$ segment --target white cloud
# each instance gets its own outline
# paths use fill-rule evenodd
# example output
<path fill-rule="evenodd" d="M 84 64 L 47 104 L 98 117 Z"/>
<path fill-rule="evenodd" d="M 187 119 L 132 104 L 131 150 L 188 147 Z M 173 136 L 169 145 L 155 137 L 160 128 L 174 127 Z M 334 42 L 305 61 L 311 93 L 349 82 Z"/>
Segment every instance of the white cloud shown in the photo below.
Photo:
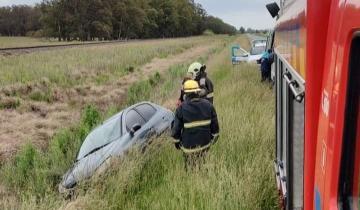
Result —
<path fill-rule="evenodd" d="M 35 3 L 39 3 L 42 1 L 40 0 L 0 0 L 0 6 L 8 6 L 21 4 L 34 5 Z"/>
<path fill-rule="evenodd" d="M 233 25 L 238 28 L 242 26 L 246 28 L 249 27 L 257 29 L 266 29 L 274 27 L 274 21 L 266 9 L 265 5 L 275 0 L 221 0 L 223 1 L 215 0 L 195 0 L 195 2 L 200 3 L 207 10 L 208 14 L 219 17 L 229 24 Z"/>

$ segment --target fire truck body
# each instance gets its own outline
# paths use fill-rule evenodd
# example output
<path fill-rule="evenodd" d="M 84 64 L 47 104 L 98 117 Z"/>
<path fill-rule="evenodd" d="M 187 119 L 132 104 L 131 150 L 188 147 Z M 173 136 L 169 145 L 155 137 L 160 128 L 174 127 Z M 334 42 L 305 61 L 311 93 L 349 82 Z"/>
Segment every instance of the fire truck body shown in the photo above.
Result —
<path fill-rule="evenodd" d="M 355 0 L 340 1 L 338 0 L 332 2 L 330 14 L 324 63 L 324 70 L 321 91 L 321 103 L 319 115 L 319 122 L 316 151 L 317 156 L 316 161 L 314 191 L 315 189 L 315 207 L 318 209 L 359 209 L 358 203 L 359 159 L 360 155 L 359 146 L 360 141 L 359 130 L 360 123 L 358 119 L 360 82 L 360 58 L 360 40 L 359 36 L 360 28 L 360 2 Z"/>
<path fill-rule="evenodd" d="M 360 124 L 359 105 L 360 79 L 360 0 L 325 0 L 321 1 L 307 0 L 289 0 L 281 2 L 281 9 L 275 29 L 274 48 L 275 56 L 276 112 L 276 156 L 275 167 L 278 187 L 283 197 L 286 209 L 324 210 L 333 209 L 359 209 Z"/>
<path fill-rule="evenodd" d="M 305 17 L 306 5 L 306 0 L 301 0 L 297 1 L 289 1 L 282 4 L 281 14 L 274 33 L 275 70 L 276 92 L 276 140 L 276 156 L 275 167 L 277 183 L 283 197 L 286 209 L 292 209 L 301 208 L 303 203 L 303 169 L 304 147 L 304 115 L 305 101 L 303 98 L 305 91 L 305 80 L 306 74 L 305 69 L 306 57 L 305 59 L 306 41 Z"/>

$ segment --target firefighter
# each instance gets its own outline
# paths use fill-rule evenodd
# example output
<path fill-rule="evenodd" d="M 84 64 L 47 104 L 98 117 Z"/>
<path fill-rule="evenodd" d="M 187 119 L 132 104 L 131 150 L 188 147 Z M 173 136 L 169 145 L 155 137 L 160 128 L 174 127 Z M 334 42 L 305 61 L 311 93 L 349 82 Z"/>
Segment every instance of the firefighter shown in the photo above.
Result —
<path fill-rule="evenodd" d="M 199 93 L 199 96 L 206 99 L 212 103 L 213 103 L 214 91 L 213 83 L 212 82 L 207 76 L 206 70 L 206 66 L 197 62 L 195 62 L 189 66 L 187 75 L 192 79 L 198 82 L 201 90 Z M 182 100 L 183 102 L 183 95 L 182 97 L 181 95 L 179 100 Z"/>
<path fill-rule="evenodd" d="M 180 96 L 177 102 L 177 107 L 179 107 L 183 102 L 185 98 L 184 89 L 184 83 L 189 80 L 191 80 L 191 76 L 190 75 L 186 75 L 188 76 L 184 77 L 184 79 L 183 79 L 181 88 L 180 92 Z"/>
<path fill-rule="evenodd" d="M 199 163 L 203 162 L 206 154 L 212 144 L 216 142 L 218 138 L 219 128 L 216 111 L 212 104 L 207 100 L 200 97 L 201 89 L 195 80 L 187 80 L 184 84 L 185 101 L 176 109 L 175 118 L 172 128 L 172 136 L 174 139 L 175 147 L 182 150 L 184 153 L 186 169 L 199 165 Z"/>

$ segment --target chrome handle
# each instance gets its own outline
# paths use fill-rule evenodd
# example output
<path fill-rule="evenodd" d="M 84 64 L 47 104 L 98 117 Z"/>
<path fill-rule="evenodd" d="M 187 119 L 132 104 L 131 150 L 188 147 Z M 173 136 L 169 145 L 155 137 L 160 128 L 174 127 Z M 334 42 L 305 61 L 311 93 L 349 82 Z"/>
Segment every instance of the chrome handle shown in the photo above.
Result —
<path fill-rule="evenodd" d="M 296 101 L 300 103 L 301 103 L 303 99 L 305 94 L 303 90 L 302 91 L 298 91 L 297 87 L 299 86 L 297 82 L 294 79 L 292 82 L 289 76 L 292 76 L 288 73 L 285 73 L 284 72 L 283 77 L 286 81 L 294 95 Z"/>

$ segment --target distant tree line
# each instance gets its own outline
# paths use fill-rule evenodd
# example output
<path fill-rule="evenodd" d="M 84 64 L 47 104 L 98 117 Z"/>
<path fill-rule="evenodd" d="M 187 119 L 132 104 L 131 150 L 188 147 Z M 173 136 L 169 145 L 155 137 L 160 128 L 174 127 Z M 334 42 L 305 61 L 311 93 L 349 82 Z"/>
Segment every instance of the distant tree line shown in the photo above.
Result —
<path fill-rule="evenodd" d="M 13 36 L 23 36 L 28 35 L 40 30 L 42 26 L 40 22 L 41 12 L 39 7 L 32 7 L 24 5 L 19 6 L 5 7 L 0 7 L 0 35 Z"/>
<path fill-rule="evenodd" d="M 260 29 L 255 29 L 249 28 L 245 29 L 244 27 L 240 27 L 239 29 L 239 33 L 241 34 L 248 33 L 260 33 L 267 34 L 268 32 L 268 30 L 266 29 L 262 29 L 258 30 Z"/>
<path fill-rule="evenodd" d="M 0 7 L 0 35 L 10 36 L 39 35 L 50 37 L 56 37 L 61 41 L 79 40 L 86 41 L 98 39 L 103 40 L 145 38 L 180 37 L 185 36 L 200 35 L 206 30 L 210 30 L 217 34 L 234 34 L 238 31 L 232 26 L 223 22 L 221 19 L 208 15 L 201 5 L 196 3 L 192 0 L 43 0 L 43 2 L 34 7 L 24 6 Z"/>

